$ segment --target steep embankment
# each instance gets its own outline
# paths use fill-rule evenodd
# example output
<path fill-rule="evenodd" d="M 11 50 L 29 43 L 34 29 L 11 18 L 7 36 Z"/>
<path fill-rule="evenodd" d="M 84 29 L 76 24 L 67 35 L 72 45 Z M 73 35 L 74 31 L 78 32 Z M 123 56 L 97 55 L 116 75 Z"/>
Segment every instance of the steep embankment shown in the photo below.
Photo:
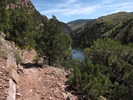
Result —
<path fill-rule="evenodd" d="M 0 33 L 0 99 L 3 100 L 15 100 L 16 90 L 16 84 L 18 83 L 19 79 L 19 77 L 17 73 L 17 63 L 16 65 L 17 61 L 21 60 L 19 58 L 19 54 L 17 49 L 16 48 L 14 44 L 14 42 L 10 42 L 5 40 L 2 36 L 6 37 L 5 36 L 1 31 Z"/>
<path fill-rule="evenodd" d="M 0 37 L 0 98 L 3 100 L 7 99 L 8 100 L 30 100 L 28 99 L 37 100 L 41 100 L 39 99 L 48 100 L 65 100 L 67 99 L 72 100 L 76 100 L 77 98 L 77 96 L 73 95 L 71 91 L 68 91 L 68 85 L 66 85 L 66 81 L 67 81 L 66 75 L 68 75 L 65 70 L 46 65 L 42 65 L 44 66 L 41 69 L 40 65 L 35 64 L 33 61 L 34 56 L 36 56 L 36 51 L 34 50 L 17 50 L 15 46 L 14 42 L 10 42 L 5 40 L 1 35 Z M 22 64 L 20 65 L 18 64 L 17 66 L 16 62 L 18 63 L 19 59 L 20 60 L 19 56 L 18 51 L 20 52 L 20 56 L 22 57 Z"/>

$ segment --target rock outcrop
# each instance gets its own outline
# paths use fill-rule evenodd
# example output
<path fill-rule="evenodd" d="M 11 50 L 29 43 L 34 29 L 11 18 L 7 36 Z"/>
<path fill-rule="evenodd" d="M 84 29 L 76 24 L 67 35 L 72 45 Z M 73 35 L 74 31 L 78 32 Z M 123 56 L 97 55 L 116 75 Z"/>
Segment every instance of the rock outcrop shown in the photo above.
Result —
<path fill-rule="evenodd" d="M 17 53 L 17 49 L 15 47 L 14 43 L 9 42 L 5 40 L 1 35 L 0 38 L 0 98 L 2 98 L 2 100 L 15 100 L 16 96 L 16 83 L 17 85 L 19 81 L 19 77 L 17 73 L 17 68 L 16 59 L 14 54 L 13 51 L 16 51 Z"/>

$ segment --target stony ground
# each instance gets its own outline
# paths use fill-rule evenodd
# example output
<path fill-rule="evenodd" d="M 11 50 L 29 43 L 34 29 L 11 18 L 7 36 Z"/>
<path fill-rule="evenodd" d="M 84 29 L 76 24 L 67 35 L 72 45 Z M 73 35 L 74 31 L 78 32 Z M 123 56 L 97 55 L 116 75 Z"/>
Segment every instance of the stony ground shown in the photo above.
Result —
<path fill-rule="evenodd" d="M 68 91 L 68 85 L 66 85 L 66 81 L 68 80 L 66 77 L 67 73 L 62 69 L 61 68 L 57 68 L 46 65 L 44 65 L 41 69 L 39 65 L 38 67 L 33 61 L 33 59 L 36 54 L 35 50 L 31 50 L 29 51 L 23 51 L 22 54 L 22 65 L 19 65 L 18 70 L 19 78 L 19 82 L 17 83 L 16 100 L 79 100 L 77 96 L 72 93 L 72 91 Z M 0 46 L 0 100 L 6 100 L 7 96 L 8 96 L 9 80 L 9 79 L 13 78 L 9 75 L 11 75 L 11 68 L 7 62 L 7 58 L 3 49 L 2 48 L 1 44 Z M 11 43 L 7 41 L 7 42 L 10 47 L 10 51 L 11 51 L 15 50 L 11 48 L 16 48 L 15 46 L 13 47 L 12 43 Z"/>
<path fill-rule="evenodd" d="M 23 65 L 23 71 L 20 71 L 19 74 L 19 80 L 20 80 L 18 85 L 17 86 L 17 99 L 15 100 L 78 100 L 77 97 L 77 96 L 72 95 L 72 93 L 65 90 L 68 85 L 66 85 L 67 78 L 65 76 L 67 73 L 62 69 L 57 68 L 46 65 L 42 68 L 37 67 L 32 61 L 32 60 L 36 53 L 34 51 L 30 51 L 30 52 L 25 53 L 23 57 L 24 60 Z"/>
<path fill-rule="evenodd" d="M 2 46 L 0 44 L 0 100 L 6 100 L 7 95 L 8 97 L 7 90 L 9 86 L 8 82 L 9 83 L 10 74 L 9 73 L 11 69 L 8 67 L 7 66 L 7 58 L 6 60 L 3 54 L 4 53 L 3 50 Z"/>
<path fill-rule="evenodd" d="M 4 66 L 6 66 L 5 62 L 4 64 L 3 61 L 5 61 L 5 59 L 2 59 L 0 56 L 0 100 L 5 100 L 8 95 L 7 92 L 7 90 L 9 86 L 8 82 L 9 84 L 9 76 L 10 78 L 9 71 L 10 69 Z M 2 60 L 2 63 L 1 61 Z"/>

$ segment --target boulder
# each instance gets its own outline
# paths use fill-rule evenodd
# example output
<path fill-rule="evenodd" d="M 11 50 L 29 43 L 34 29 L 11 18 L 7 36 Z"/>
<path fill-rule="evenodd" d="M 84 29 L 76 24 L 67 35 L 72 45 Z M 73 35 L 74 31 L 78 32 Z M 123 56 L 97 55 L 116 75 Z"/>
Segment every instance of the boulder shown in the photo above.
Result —
<path fill-rule="evenodd" d="M 17 74 L 17 70 L 16 70 L 12 68 L 12 74 L 11 75 L 13 76 L 11 76 L 16 83 L 18 83 L 19 79 L 19 75 Z"/>
<path fill-rule="evenodd" d="M 39 58 L 38 64 L 41 65 L 45 64 L 44 63 L 44 59 L 43 58 Z"/>
<path fill-rule="evenodd" d="M 7 100 L 15 100 L 16 96 L 15 98 L 16 94 L 16 85 L 11 78 L 9 81 L 9 87 L 8 91 L 9 95 L 7 98 Z"/>

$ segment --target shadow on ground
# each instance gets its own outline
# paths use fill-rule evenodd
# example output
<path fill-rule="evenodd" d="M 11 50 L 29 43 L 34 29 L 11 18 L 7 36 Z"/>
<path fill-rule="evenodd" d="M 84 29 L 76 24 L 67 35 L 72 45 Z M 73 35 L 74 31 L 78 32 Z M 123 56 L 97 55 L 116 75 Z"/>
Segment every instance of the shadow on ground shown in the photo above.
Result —
<path fill-rule="evenodd" d="M 24 66 L 22 67 L 27 69 L 32 68 L 42 68 L 42 65 L 40 65 L 36 63 L 21 63 L 22 66 Z"/>
<path fill-rule="evenodd" d="M 76 95 L 78 97 L 77 100 L 87 100 L 87 98 L 83 95 L 82 95 L 81 91 L 78 91 L 75 89 L 70 85 L 68 85 L 65 89 L 65 91 L 67 91 L 71 92 L 72 95 Z M 66 84 L 68 84 L 67 81 Z"/>

